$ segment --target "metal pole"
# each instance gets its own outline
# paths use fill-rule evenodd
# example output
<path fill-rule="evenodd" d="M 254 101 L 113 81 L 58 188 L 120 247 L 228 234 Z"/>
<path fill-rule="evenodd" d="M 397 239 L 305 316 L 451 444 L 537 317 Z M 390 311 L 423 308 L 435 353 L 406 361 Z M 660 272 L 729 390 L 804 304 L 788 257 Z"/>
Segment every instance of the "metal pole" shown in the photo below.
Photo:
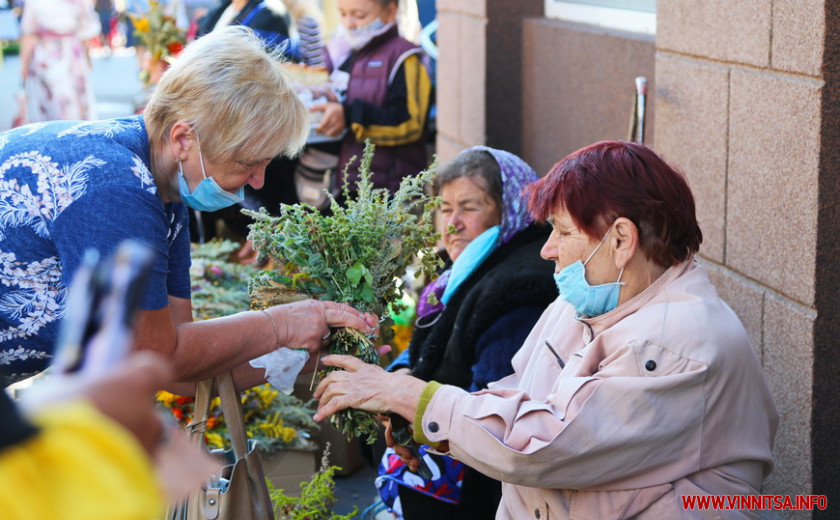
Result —
<path fill-rule="evenodd" d="M 647 91 L 647 83 L 646 78 L 640 76 L 635 79 L 636 95 L 636 105 L 635 110 L 636 118 L 636 122 L 635 126 L 637 138 L 635 140 L 637 143 L 644 144 L 645 132 L 645 114 Z"/>

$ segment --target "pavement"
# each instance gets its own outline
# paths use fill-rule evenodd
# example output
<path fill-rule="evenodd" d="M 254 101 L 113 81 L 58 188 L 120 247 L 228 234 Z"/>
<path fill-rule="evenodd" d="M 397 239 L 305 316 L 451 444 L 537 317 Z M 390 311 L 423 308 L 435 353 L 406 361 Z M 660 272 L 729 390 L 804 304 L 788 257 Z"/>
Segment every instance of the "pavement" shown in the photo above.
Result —
<path fill-rule="evenodd" d="M 363 516 L 363 512 L 379 498 L 374 483 L 376 475 L 376 470 L 365 463 L 350 475 L 342 477 L 334 477 L 336 502 L 333 510 L 335 514 L 348 514 L 356 508 L 358 513 L 352 519 L 357 520 L 390 520 L 395 517 L 386 511 L 380 513 L 375 516 L 371 515 Z"/>
<path fill-rule="evenodd" d="M 103 119 L 125 116 L 135 113 L 137 106 L 144 96 L 144 90 L 138 76 L 138 61 L 133 49 L 117 48 L 108 54 L 99 49 L 92 49 L 92 78 L 98 118 Z M 20 86 L 20 58 L 15 55 L 6 55 L 0 64 L 0 131 L 9 130 L 16 108 L 16 94 Z"/>

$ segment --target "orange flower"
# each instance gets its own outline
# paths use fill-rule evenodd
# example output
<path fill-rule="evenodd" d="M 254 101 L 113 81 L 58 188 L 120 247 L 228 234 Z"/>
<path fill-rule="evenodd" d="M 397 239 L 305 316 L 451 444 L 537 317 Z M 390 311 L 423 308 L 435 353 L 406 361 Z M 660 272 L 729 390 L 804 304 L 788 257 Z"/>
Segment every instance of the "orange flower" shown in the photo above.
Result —
<path fill-rule="evenodd" d="M 178 408 L 172 408 L 171 410 L 173 415 L 176 419 L 180 420 L 182 419 L 184 414 L 183 410 L 182 410 Z"/>
<path fill-rule="evenodd" d="M 174 56 L 180 53 L 183 48 L 183 44 L 180 42 L 177 41 L 170 43 L 167 47 L 170 55 Z"/>
<path fill-rule="evenodd" d="M 218 418 L 214 416 L 210 416 L 207 420 L 206 425 L 207 429 L 212 429 L 217 427 L 220 423 L 220 422 Z"/>
<path fill-rule="evenodd" d="M 178 396 L 175 401 L 177 405 L 183 405 L 191 403 L 194 401 L 194 397 L 186 396 Z"/>

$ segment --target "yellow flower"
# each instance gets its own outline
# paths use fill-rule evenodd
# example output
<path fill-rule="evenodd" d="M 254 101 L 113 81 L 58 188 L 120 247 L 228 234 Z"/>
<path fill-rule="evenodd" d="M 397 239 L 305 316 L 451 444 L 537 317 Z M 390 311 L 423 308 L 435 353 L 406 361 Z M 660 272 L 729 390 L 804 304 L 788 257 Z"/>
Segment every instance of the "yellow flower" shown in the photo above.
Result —
<path fill-rule="evenodd" d="M 215 449 L 219 449 L 224 448 L 224 441 L 220 433 L 216 433 L 206 432 L 205 435 L 206 444 L 210 447 Z"/>
<path fill-rule="evenodd" d="M 288 427 L 282 427 L 282 438 L 285 443 L 289 443 L 297 437 L 297 432 L 294 428 Z"/>
<path fill-rule="evenodd" d="M 150 29 L 149 19 L 145 18 L 133 18 L 135 30 L 140 33 L 148 33 Z"/>
<path fill-rule="evenodd" d="M 145 82 L 152 80 L 152 72 L 159 72 L 160 60 L 167 62 L 171 55 L 179 53 L 186 43 L 185 31 L 178 28 L 174 18 L 165 12 L 163 4 L 150 0 L 148 10 L 144 13 L 134 13 L 130 15 L 135 27 L 135 34 L 151 58 L 142 72 Z"/>
<path fill-rule="evenodd" d="M 253 389 L 257 396 L 259 403 L 260 409 L 268 409 L 274 401 L 278 396 L 278 391 L 274 390 L 268 383 L 264 385 L 260 386 Z"/>
<path fill-rule="evenodd" d="M 174 401 L 179 397 L 175 395 L 166 391 L 161 390 L 157 392 L 156 397 L 157 400 L 166 406 L 171 408 Z"/>

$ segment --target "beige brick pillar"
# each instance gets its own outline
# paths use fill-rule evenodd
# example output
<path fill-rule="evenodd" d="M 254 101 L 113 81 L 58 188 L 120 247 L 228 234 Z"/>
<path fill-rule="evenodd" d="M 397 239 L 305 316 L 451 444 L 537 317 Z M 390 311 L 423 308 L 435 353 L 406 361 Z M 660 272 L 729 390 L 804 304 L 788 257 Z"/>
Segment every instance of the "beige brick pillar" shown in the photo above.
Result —
<path fill-rule="evenodd" d="M 466 147 L 483 144 L 501 148 L 520 154 L 521 142 L 521 77 L 522 19 L 531 16 L 542 16 L 543 0 L 437 0 L 439 58 L 437 66 L 437 152 L 442 161 L 449 159 Z"/>
<path fill-rule="evenodd" d="M 840 507 L 837 434 L 839 414 L 836 393 L 840 376 L 840 247 L 836 244 L 840 225 L 838 202 L 840 169 L 840 88 L 837 64 L 840 48 L 825 35 L 837 39 L 838 14 L 817 0 L 710 1 L 674 0 L 658 3 L 655 103 L 658 151 L 685 171 L 696 197 L 704 239 L 700 254 L 720 292 L 744 321 L 762 361 L 782 417 L 775 448 L 776 468 L 764 484 L 764 493 L 791 495 L 827 494 L 831 510 Z M 811 518 L 811 512 L 783 512 L 783 518 Z M 816 512 L 814 518 L 837 517 L 831 514 Z"/>

